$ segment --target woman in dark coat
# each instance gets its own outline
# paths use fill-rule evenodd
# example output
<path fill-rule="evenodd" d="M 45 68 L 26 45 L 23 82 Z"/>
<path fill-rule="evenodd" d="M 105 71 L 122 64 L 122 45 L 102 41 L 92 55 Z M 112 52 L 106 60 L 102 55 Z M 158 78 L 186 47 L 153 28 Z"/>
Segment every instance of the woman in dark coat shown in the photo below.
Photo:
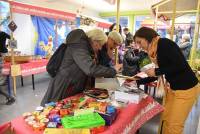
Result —
<path fill-rule="evenodd" d="M 42 107 L 43 106 L 47 103 L 52 101 L 55 102 L 57 101 L 65 98 L 82 92 L 85 88 L 88 77 L 114 77 L 116 74 L 116 70 L 113 68 L 105 67 L 101 65 L 97 65 L 95 62 L 95 58 L 98 51 L 100 50 L 107 40 L 107 37 L 104 32 L 98 29 L 95 29 L 90 31 L 86 33 L 83 30 L 77 29 L 71 32 L 70 32 L 68 36 L 67 35 L 66 43 L 67 47 L 60 67 L 59 70 L 56 75 L 50 82 L 48 89 L 41 103 Z"/>

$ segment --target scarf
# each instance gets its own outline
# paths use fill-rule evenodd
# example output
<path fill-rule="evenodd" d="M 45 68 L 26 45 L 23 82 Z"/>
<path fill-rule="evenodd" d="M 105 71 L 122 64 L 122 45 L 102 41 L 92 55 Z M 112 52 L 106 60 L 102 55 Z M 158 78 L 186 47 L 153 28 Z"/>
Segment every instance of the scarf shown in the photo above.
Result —
<path fill-rule="evenodd" d="M 152 42 L 149 44 L 148 50 L 148 54 L 152 62 L 158 67 L 157 56 L 157 52 L 158 42 L 160 38 L 158 35 L 157 37 L 153 38 Z M 158 75 L 157 88 L 156 93 L 156 97 L 161 98 L 162 98 L 165 93 L 166 87 L 166 83 L 164 79 L 163 75 L 159 76 Z"/>

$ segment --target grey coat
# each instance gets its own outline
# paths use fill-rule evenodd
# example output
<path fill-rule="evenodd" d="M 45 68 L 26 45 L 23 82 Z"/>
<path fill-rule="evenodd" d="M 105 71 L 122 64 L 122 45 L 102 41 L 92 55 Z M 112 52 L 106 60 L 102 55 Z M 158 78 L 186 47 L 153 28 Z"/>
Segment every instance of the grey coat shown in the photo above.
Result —
<path fill-rule="evenodd" d="M 185 59 L 189 59 L 190 51 L 192 46 L 190 42 L 185 42 L 183 43 L 179 46 L 185 58 Z"/>
<path fill-rule="evenodd" d="M 42 107 L 46 103 L 53 101 L 54 102 L 76 94 L 82 92 L 85 88 L 88 77 L 113 77 L 117 74 L 116 73 L 115 69 L 102 66 L 103 65 L 96 65 L 93 58 L 94 57 L 94 53 L 88 38 L 82 30 L 78 29 L 73 31 L 72 31 L 67 38 L 66 43 L 67 41 L 67 48 L 60 67 L 59 70 L 56 75 L 50 82 L 49 86 L 45 95 L 41 103 Z"/>

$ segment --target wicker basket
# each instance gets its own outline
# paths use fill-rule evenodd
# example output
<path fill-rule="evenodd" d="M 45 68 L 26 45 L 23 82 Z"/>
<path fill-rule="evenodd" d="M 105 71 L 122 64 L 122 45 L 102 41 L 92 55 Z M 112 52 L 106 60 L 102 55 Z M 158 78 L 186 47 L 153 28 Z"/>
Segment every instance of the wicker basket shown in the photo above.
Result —
<path fill-rule="evenodd" d="M 32 61 L 32 56 L 28 55 L 30 56 L 26 55 L 28 56 L 14 56 L 15 63 L 18 63 L 16 64 L 21 63 L 25 63 L 30 61 L 31 59 Z M 6 62 L 10 62 L 11 60 L 11 56 L 5 56 L 4 59 Z"/>

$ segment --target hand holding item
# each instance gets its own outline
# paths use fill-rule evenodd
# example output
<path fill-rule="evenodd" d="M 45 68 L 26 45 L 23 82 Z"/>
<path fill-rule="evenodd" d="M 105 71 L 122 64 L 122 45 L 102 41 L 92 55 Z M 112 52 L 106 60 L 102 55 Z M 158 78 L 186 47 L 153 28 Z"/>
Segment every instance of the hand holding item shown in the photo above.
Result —
<path fill-rule="evenodd" d="M 145 72 L 148 76 L 152 77 L 155 76 L 155 68 L 151 68 L 145 71 Z"/>

